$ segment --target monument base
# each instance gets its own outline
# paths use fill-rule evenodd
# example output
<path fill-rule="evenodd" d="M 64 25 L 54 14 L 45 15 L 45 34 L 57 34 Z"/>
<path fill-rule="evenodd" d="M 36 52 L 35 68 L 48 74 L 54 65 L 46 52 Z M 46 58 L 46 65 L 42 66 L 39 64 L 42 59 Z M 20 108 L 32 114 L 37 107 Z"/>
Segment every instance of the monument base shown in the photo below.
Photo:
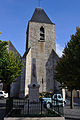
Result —
<path fill-rule="evenodd" d="M 31 118 L 33 117 L 28 118 L 30 117 L 25 118 L 21 117 L 23 118 L 19 117 L 20 118 L 13 117 L 15 118 L 11 117 L 7 118 L 5 116 L 4 120 L 65 120 L 65 118 L 63 117 L 37 117 Z"/>

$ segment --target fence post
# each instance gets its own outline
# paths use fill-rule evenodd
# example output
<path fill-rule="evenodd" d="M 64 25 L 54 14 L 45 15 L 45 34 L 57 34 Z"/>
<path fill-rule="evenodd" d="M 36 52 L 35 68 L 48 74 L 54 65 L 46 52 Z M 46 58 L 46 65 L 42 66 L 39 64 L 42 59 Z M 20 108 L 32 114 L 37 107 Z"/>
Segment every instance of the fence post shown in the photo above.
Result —
<path fill-rule="evenodd" d="M 58 114 L 59 112 L 59 104 L 58 106 Z"/>
<path fill-rule="evenodd" d="M 28 100 L 28 115 L 29 113 L 29 98 Z"/>
<path fill-rule="evenodd" d="M 41 115 L 42 113 L 42 99 L 41 101 Z"/>
<path fill-rule="evenodd" d="M 11 108 L 12 110 L 13 106 L 13 98 L 11 98 L 11 106 L 12 104 Z"/>

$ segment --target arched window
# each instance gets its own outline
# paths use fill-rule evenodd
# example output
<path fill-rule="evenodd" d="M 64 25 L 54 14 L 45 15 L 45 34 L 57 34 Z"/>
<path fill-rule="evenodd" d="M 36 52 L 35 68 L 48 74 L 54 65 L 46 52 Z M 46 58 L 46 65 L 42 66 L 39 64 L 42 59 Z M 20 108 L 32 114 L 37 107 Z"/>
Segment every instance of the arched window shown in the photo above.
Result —
<path fill-rule="evenodd" d="M 42 26 L 40 29 L 40 40 L 43 41 L 45 37 L 44 28 Z"/>

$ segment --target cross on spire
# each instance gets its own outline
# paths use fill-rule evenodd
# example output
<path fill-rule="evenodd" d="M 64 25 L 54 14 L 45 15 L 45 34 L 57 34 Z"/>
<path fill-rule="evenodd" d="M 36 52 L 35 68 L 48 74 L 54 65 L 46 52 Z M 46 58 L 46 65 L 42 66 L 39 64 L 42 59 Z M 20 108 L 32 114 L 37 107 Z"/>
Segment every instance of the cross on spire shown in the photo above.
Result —
<path fill-rule="evenodd" d="M 40 8 L 40 4 L 41 0 L 39 0 L 39 6 Z"/>

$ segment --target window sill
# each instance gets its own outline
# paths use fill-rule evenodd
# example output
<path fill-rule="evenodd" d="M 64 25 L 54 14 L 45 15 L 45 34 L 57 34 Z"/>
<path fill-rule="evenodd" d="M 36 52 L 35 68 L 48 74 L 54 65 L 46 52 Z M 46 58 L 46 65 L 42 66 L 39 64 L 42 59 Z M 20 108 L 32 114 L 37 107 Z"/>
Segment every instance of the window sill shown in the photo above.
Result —
<path fill-rule="evenodd" d="M 38 40 L 38 42 L 45 42 L 45 40 Z"/>

